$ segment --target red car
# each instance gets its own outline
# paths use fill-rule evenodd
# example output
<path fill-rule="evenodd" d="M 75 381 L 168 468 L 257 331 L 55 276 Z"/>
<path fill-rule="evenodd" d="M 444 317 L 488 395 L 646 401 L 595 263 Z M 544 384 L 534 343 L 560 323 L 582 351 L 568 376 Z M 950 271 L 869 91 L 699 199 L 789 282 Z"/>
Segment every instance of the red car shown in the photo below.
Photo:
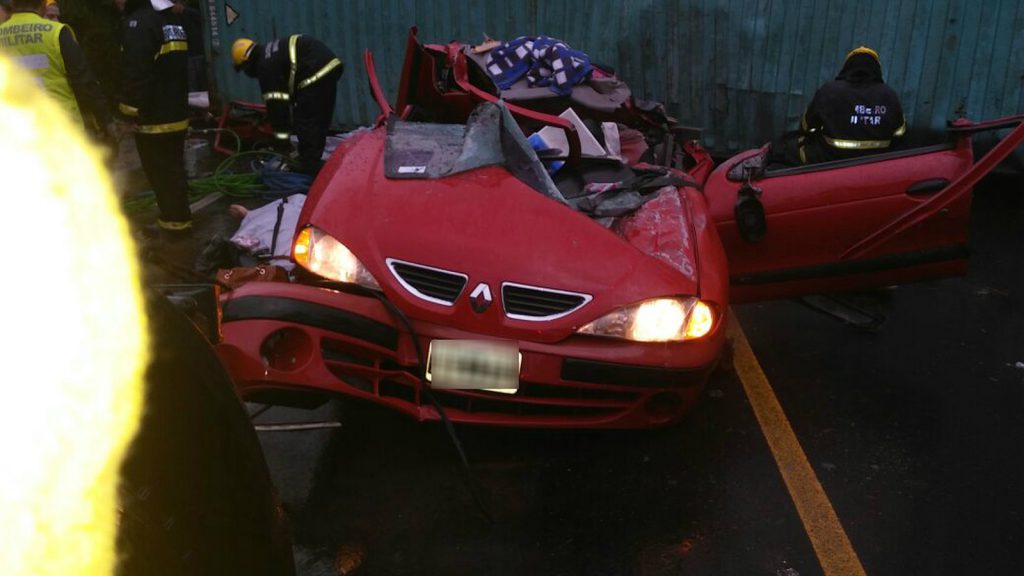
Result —
<path fill-rule="evenodd" d="M 772 170 L 758 150 L 739 155 L 716 169 L 687 129 L 675 125 L 660 109 L 633 101 L 625 88 L 611 104 L 598 101 L 605 92 L 578 87 L 571 98 L 531 90 L 500 92 L 483 69 L 482 57 L 465 45 L 422 45 L 411 30 L 396 106 L 386 102 L 367 54 L 371 88 L 382 110 L 375 128 L 343 143 L 313 185 L 300 218 L 293 250 L 300 277 L 292 283 L 250 283 L 223 296 L 223 339 L 217 351 L 246 399 L 291 403 L 304 395 L 340 394 L 382 404 L 419 419 L 505 426 L 638 429 L 676 423 L 697 398 L 724 348 L 728 298 L 744 300 L 898 282 L 962 272 L 971 186 L 1024 137 L 1020 127 L 980 164 L 973 165 L 967 124 L 951 144 L 817 166 Z M 617 158 L 590 154 L 604 127 L 609 122 L 621 129 Z M 563 134 L 552 158 L 538 155 L 523 133 Z M 572 107 L 581 122 L 552 115 Z M 603 152 L 614 147 L 604 133 Z"/>

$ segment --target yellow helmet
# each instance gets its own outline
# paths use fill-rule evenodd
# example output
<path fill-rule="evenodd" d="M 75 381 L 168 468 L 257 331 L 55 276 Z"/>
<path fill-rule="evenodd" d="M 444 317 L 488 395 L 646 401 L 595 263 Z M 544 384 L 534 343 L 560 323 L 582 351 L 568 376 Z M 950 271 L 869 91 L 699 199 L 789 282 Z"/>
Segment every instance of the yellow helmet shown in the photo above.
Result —
<path fill-rule="evenodd" d="M 247 62 L 256 43 L 252 40 L 247 38 L 239 38 L 233 43 L 232 50 L 232 58 L 235 68 L 239 68 Z"/>
<path fill-rule="evenodd" d="M 873 57 L 876 61 L 880 63 L 880 57 L 876 51 L 868 47 L 864 46 L 861 46 L 852 50 L 847 54 L 845 59 L 848 60 L 853 56 L 859 54 L 867 54 Z"/>

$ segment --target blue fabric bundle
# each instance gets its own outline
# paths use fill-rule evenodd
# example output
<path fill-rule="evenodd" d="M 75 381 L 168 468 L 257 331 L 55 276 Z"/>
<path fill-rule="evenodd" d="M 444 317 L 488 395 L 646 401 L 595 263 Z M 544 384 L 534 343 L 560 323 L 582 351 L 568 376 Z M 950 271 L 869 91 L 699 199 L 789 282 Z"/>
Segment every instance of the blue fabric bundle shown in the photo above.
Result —
<path fill-rule="evenodd" d="M 524 36 L 506 43 L 490 51 L 486 63 L 486 69 L 500 89 L 507 90 L 516 82 L 526 76 L 531 86 L 546 86 L 561 97 L 571 95 L 574 86 L 582 82 L 590 75 L 592 68 L 589 55 L 573 49 L 560 40 L 545 36 L 531 37 Z"/>
<path fill-rule="evenodd" d="M 307 193 L 313 182 L 313 177 L 302 173 L 290 172 L 271 169 L 261 171 L 262 183 L 266 190 L 260 195 L 264 198 L 269 199 L 281 198 L 295 194 L 303 194 Z"/>

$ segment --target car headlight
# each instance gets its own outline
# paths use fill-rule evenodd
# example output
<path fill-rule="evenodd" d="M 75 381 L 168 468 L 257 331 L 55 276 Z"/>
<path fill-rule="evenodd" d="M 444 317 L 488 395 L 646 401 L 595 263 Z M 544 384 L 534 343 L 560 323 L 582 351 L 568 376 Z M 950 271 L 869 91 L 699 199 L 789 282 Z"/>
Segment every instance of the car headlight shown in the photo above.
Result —
<path fill-rule="evenodd" d="M 593 321 L 580 328 L 577 333 L 613 337 L 642 342 L 675 342 L 702 338 L 711 332 L 716 322 L 716 314 L 713 306 L 696 298 L 661 298 L 649 300 L 617 310 Z"/>
<path fill-rule="evenodd" d="M 366 268 L 346 246 L 323 231 L 313 226 L 306 226 L 298 235 L 293 245 L 292 255 L 295 262 L 310 272 L 331 280 L 359 285 L 369 289 L 380 290 L 379 284 Z"/>

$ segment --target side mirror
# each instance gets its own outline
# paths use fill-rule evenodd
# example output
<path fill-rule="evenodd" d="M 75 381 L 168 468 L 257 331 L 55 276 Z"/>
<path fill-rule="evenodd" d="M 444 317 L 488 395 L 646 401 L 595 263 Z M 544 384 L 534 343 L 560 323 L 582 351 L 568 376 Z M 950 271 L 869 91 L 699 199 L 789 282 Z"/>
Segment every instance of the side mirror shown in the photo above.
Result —
<path fill-rule="evenodd" d="M 753 243 L 760 242 L 765 237 L 767 230 L 766 216 L 760 198 L 762 191 L 748 182 L 742 186 L 738 192 L 734 212 L 736 223 L 741 236 L 745 241 Z"/>

